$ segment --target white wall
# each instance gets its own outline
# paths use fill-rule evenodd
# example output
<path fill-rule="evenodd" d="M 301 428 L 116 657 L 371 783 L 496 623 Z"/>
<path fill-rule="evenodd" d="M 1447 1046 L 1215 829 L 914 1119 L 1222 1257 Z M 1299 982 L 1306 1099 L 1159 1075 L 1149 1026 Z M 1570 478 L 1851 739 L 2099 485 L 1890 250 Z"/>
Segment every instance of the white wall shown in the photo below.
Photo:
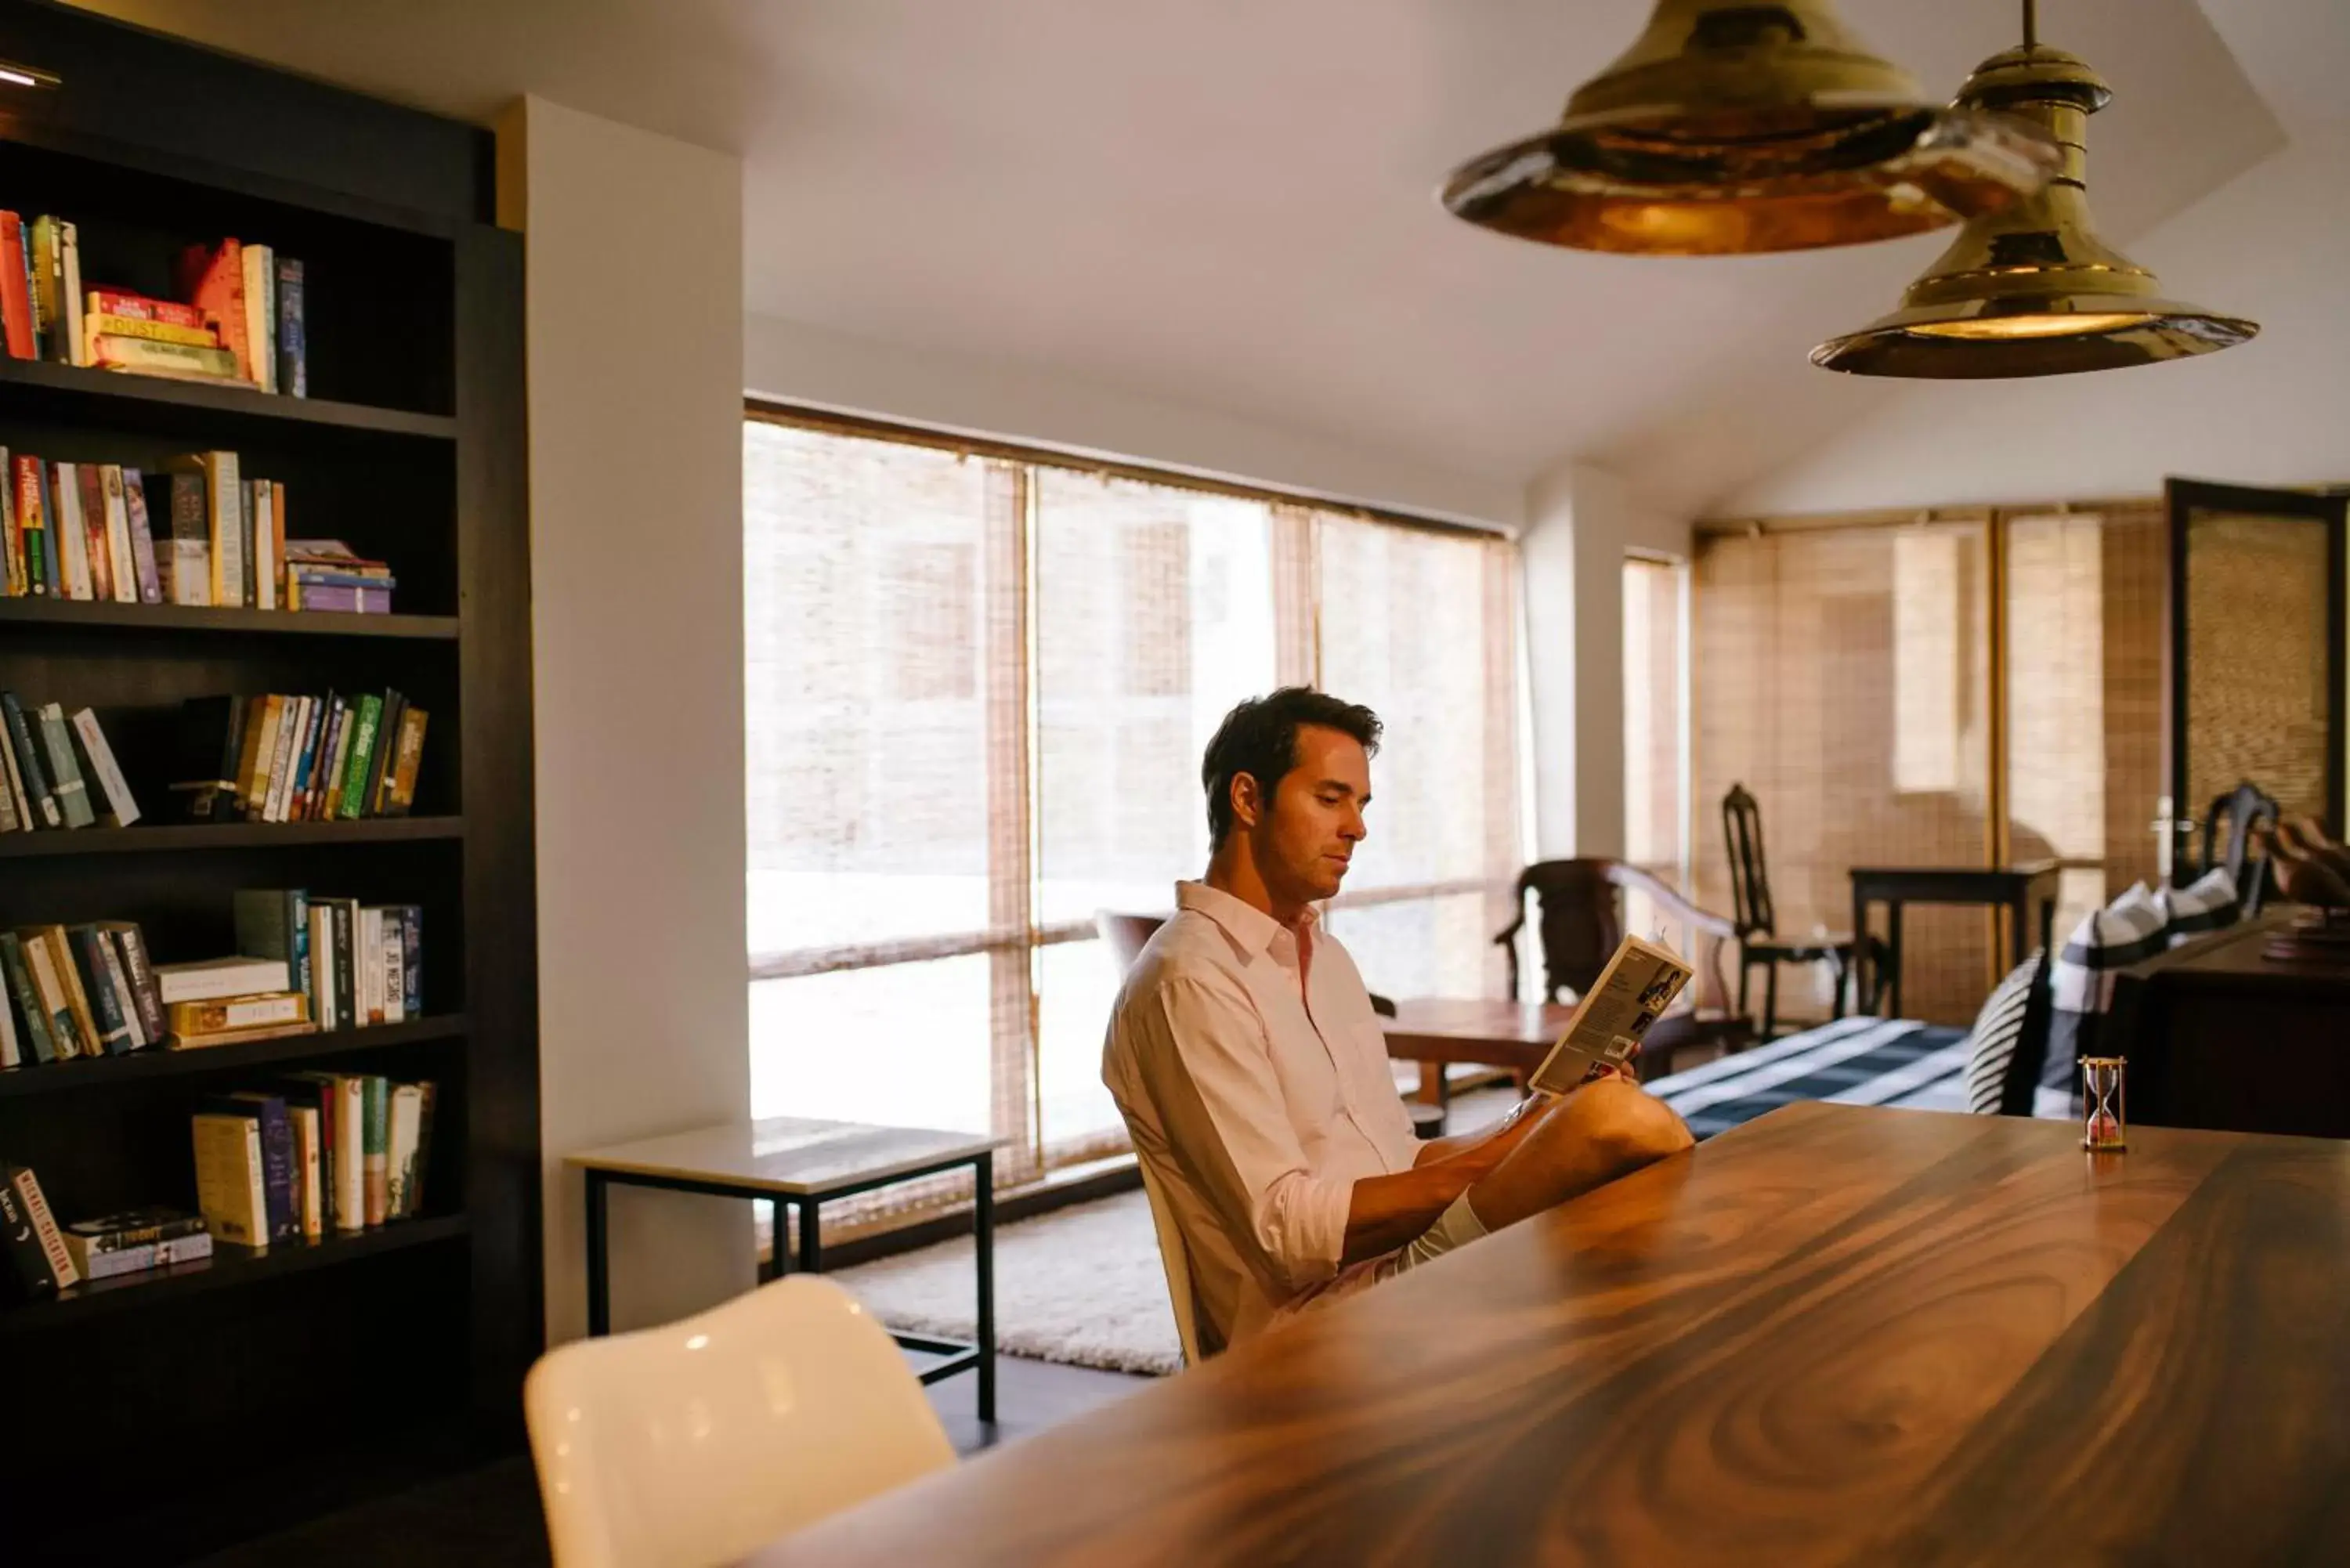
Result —
<path fill-rule="evenodd" d="M 741 168 L 738 161 L 532 99 L 518 103 L 500 124 L 501 218 L 525 232 L 531 485 L 542 1087 L 547 1329 L 553 1342 L 584 1330 L 582 1180 L 559 1163 L 566 1151 L 743 1117 L 749 1103 L 744 919 L 741 462 L 742 327 Z M 612 1199 L 614 1327 L 665 1321 L 750 1288 L 754 1276 L 749 1207 L 682 1195 L 619 1190 Z"/>
<path fill-rule="evenodd" d="M 2166 475 L 2272 484 L 2350 481 L 2350 128 L 2320 128 L 2128 246 L 2130 255 L 2157 273 L 2172 296 L 2261 321 L 2263 333 L 2248 345 L 2195 359 L 2099 374 L 2015 381 L 1886 384 L 1882 409 L 1739 491 L 1715 511 L 1731 516 L 2158 493 Z"/>
<path fill-rule="evenodd" d="M 1294 490 L 1315 495 L 1506 527 L 1519 523 L 1522 499 L 1515 477 L 1435 469 L 1378 449 L 1261 421 L 1079 382 L 1049 371 L 871 341 L 770 317 L 749 316 L 743 324 L 746 385 L 754 395 Z"/>
<path fill-rule="evenodd" d="M 1690 548 L 1690 524 L 1644 502 L 1617 475 L 1589 464 L 1571 464 L 1544 476 L 1528 488 L 1523 564 L 1535 785 L 1535 849 L 1539 857 L 1619 856 L 1625 849 L 1622 566 L 1627 554 L 1635 549 L 1687 558 Z"/>

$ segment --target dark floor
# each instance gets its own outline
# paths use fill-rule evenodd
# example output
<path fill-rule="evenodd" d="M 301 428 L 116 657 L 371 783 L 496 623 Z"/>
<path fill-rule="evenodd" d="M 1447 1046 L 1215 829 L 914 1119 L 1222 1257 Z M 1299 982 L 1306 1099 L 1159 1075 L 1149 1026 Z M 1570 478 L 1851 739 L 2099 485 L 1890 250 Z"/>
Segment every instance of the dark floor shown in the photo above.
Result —
<path fill-rule="evenodd" d="M 531 1568 L 549 1563 L 535 1482 L 528 1456 L 518 1456 L 483 1469 L 426 1485 L 201 1561 L 200 1568 Z M 975 1379 L 966 1373 L 933 1385 L 929 1392 L 951 1441 L 965 1457 L 996 1444 L 1018 1440 L 1137 1391 L 1155 1379 L 1004 1356 L 999 1361 L 998 1422 L 983 1428 L 975 1416 Z"/>

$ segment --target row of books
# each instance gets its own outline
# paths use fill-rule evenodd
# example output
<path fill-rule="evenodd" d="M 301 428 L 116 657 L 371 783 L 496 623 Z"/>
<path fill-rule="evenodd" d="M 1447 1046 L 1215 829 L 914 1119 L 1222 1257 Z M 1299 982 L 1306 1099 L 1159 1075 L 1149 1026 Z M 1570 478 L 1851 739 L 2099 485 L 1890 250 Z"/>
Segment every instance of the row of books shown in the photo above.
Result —
<path fill-rule="evenodd" d="M 411 810 L 429 713 L 392 689 L 380 694 L 221 696 L 187 700 L 181 713 L 179 780 L 171 785 L 190 822 L 276 822 L 408 815 Z"/>
<path fill-rule="evenodd" d="M 68 717 L 61 704 L 26 705 L 12 691 L 0 692 L 0 833 L 45 829 L 75 829 L 92 826 L 128 826 L 141 815 L 95 711 L 85 707 Z"/>
<path fill-rule="evenodd" d="M 249 889 L 234 894 L 238 954 L 227 958 L 155 965 L 140 926 L 125 920 L 24 927 L 0 934 L 0 1069 L 124 1054 L 149 1048 L 199 1049 L 319 1031 L 401 1023 L 422 1014 L 422 911 L 417 905 L 362 906 L 357 898 L 313 898 L 301 889 Z"/>
<path fill-rule="evenodd" d="M 192 380 L 249 385 L 265 391 L 307 397 L 305 270 L 301 261 L 234 239 L 188 247 L 176 258 L 175 281 L 184 298 L 168 301 L 121 289 L 84 288 L 78 225 L 47 214 L 26 221 L 16 212 L 0 210 L 0 340 L 9 357 Z"/>
<path fill-rule="evenodd" d="M 286 1074 L 261 1087 L 203 1099 L 192 1118 L 198 1205 L 215 1241 L 256 1251 L 283 1241 L 319 1241 L 331 1232 L 353 1233 L 421 1213 L 437 1089 L 432 1082 L 400 1083 L 380 1075 L 320 1073 Z"/>
<path fill-rule="evenodd" d="M 31 1168 L 0 1161 L 0 1278 L 13 1299 L 37 1299 L 79 1284 L 211 1258 L 216 1242 L 258 1254 L 276 1242 L 313 1242 L 382 1226 L 421 1214 L 438 1089 L 432 1081 L 403 1083 L 373 1075 L 290 1073 L 258 1087 L 202 1097 L 190 1120 L 198 1213 L 152 1206 L 59 1225 Z"/>
<path fill-rule="evenodd" d="M 138 604 L 388 613 L 397 583 L 387 563 L 361 556 L 339 539 L 289 539 L 285 484 L 244 475 L 239 453 L 216 450 L 170 459 L 160 474 L 109 463 L 53 462 L 0 449 L 0 587 L 9 596 Z M 169 534 L 157 535 L 152 519 L 167 519 Z"/>
<path fill-rule="evenodd" d="M 94 1281 L 211 1258 L 213 1239 L 203 1217 L 161 1207 L 129 1210 L 58 1226 L 31 1168 L 0 1162 L 0 1283 L 13 1299 L 30 1299 L 52 1294 L 87 1280 Z"/>

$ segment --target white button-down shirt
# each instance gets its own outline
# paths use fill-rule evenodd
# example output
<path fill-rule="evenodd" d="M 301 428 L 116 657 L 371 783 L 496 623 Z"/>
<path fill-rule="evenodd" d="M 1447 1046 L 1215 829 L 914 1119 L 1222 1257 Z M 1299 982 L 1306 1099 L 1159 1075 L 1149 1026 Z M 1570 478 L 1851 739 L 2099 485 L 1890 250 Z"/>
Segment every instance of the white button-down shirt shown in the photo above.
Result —
<path fill-rule="evenodd" d="M 1394 1084 L 1379 1022 L 1351 957 L 1308 916 L 1294 931 L 1242 900 L 1200 883 L 1177 884 L 1178 913 L 1154 934 L 1128 973 L 1107 1034 L 1103 1072 L 1141 1160 L 1183 1238 L 1202 1353 L 1211 1353 L 1259 1330 L 1280 1313 L 1330 1293 L 1360 1287 L 1391 1271 L 1393 1254 L 1340 1268 L 1354 1181 L 1410 1168 L 1419 1147 Z"/>

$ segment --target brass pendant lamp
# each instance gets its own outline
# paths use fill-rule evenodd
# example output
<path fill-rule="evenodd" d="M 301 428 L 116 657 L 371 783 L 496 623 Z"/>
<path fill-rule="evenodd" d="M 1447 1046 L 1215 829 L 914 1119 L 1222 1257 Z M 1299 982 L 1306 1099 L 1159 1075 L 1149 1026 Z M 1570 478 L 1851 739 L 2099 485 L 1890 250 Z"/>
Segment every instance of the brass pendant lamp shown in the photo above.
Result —
<path fill-rule="evenodd" d="M 2123 368 L 2207 353 L 2242 343 L 2259 332 L 2257 324 L 2162 297 L 2156 276 L 2096 238 L 2085 198 L 2084 139 L 2087 117 L 2110 100 L 2110 88 L 2085 62 L 2037 42 L 2034 0 L 2024 0 L 2024 44 L 1985 61 L 1960 92 L 1960 105 L 2025 118 L 2047 129 L 2064 146 L 2064 168 L 2044 191 L 2003 212 L 1972 218 L 1948 251 L 1906 292 L 1900 308 L 1856 333 L 1824 343 L 1810 354 L 1814 365 L 1848 373 L 1921 379 L 1981 379 L 2043 376 Z"/>
<path fill-rule="evenodd" d="M 1761 4 L 1700 0 L 1659 0 L 1646 32 L 1626 55 L 1573 95 L 1558 127 L 1482 155 L 1455 171 L 1441 192 L 1445 206 L 1461 218 L 1503 233 L 1570 248 L 1647 254 L 1722 254 L 1794 250 L 1904 236 L 2009 206 L 2043 187 L 2058 168 L 2059 151 L 2038 128 L 1967 109 L 1931 105 L 1910 74 L 1868 53 L 1825 0 Z"/>

